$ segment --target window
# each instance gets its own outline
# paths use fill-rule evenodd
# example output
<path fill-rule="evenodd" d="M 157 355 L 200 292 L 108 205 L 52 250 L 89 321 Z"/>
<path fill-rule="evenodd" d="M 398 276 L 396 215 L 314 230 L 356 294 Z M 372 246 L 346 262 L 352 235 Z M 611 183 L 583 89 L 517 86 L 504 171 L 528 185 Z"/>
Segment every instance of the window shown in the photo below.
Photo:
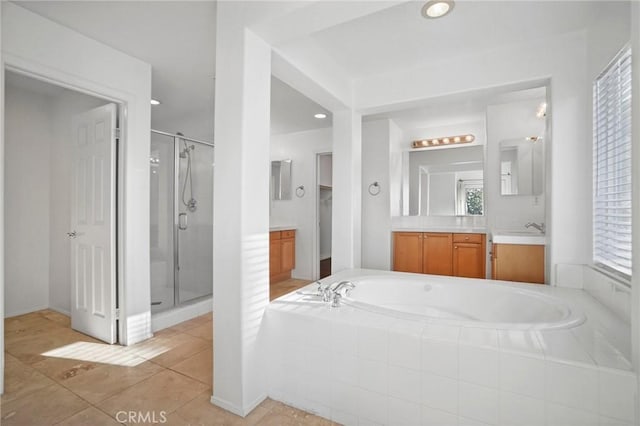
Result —
<path fill-rule="evenodd" d="M 593 93 L 594 110 L 593 125 L 593 173 L 594 177 L 593 220 L 593 260 L 595 265 L 629 279 L 631 275 L 632 227 L 631 148 L 631 49 L 627 47 L 621 51 L 594 82 Z"/>
<path fill-rule="evenodd" d="M 457 194 L 456 215 L 483 215 L 483 180 L 475 179 L 464 180 L 460 179 L 457 184 Z"/>

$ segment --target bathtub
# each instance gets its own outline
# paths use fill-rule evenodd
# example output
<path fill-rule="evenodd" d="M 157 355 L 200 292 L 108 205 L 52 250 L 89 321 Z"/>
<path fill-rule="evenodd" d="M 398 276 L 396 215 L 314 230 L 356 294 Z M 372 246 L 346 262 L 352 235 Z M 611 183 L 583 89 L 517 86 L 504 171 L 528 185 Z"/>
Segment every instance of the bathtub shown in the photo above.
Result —
<path fill-rule="evenodd" d="M 260 353 L 268 397 L 346 425 L 445 426 L 474 424 L 489 425 L 574 426 L 637 425 L 634 407 L 637 391 L 637 378 L 631 367 L 628 345 L 618 346 L 607 338 L 611 329 L 631 337 L 630 328 L 583 290 L 492 281 L 366 270 L 343 271 L 322 281 L 329 284 L 348 279 L 356 285 L 336 308 L 316 297 L 317 285 L 311 285 L 272 301 L 266 310 L 260 331 Z"/>
<path fill-rule="evenodd" d="M 522 284 L 518 285 L 469 279 L 456 281 L 430 276 L 367 276 L 351 279 L 355 286 L 342 301 L 345 305 L 399 318 L 454 325 L 498 329 L 517 329 L 540 330 L 570 328 L 581 324 L 585 319 L 584 315 L 574 306 L 559 298 L 528 289 Z"/>

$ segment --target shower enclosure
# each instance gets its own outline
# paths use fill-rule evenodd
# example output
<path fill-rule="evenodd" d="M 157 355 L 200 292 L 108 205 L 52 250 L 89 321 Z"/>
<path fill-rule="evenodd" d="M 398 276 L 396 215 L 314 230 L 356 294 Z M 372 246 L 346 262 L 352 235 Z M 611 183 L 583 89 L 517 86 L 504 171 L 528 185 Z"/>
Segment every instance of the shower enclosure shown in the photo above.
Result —
<path fill-rule="evenodd" d="M 151 182 L 150 241 L 151 269 L 151 313 L 163 311 L 194 300 L 211 296 L 213 275 L 212 256 L 213 222 L 213 183 L 214 149 L 213 144 L 186 137 L 180 133 L 174 134 L 151 130 L 150 171 Z"/>

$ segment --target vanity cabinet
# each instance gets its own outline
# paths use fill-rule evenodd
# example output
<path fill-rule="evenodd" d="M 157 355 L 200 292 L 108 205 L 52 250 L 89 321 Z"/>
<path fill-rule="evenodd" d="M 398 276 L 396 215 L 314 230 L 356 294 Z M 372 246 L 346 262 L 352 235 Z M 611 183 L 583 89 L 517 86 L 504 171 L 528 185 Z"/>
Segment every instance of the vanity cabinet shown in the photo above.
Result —
<path fill-rule="evenodd" d="M 486 237 L 482 234 L 453 234 L 453 275 L 458 277 L 479 278 L 486 278 L 486 263 L 485 259 L 486 247 Z"/>
<path fill-rule="evenodd" d="M 394 235 L 394 252 L 393 257 L 394 271 L 419 273 L 423 273 L 423 234 L 415 232 L 396 232 Z"/>
<path fill-rule="evenodd" d="M 409 272 L 439 275 L 484 278 L 486 273 L 485 262 L 486 238 L 484 234 L 455 233 L 407 232 L 394 232 L 393 271 Z"/>
<path fill-rule="evenodd" d="M 452 234 L 448 233 L 423 233 L 423 273 L 437 275 L 444 275 L 451 276 L 453 272 L 452 245 Z"/>
<path fill-rule="evenodd" d="M 270 282 L 273 283 L 285 280 L 291 278 L 291 272 L 295 267 L 295 230 L 284 230 L 280 231 L 274 231 L 270 232 Z"/>
<path fill-rule="evenodd" d="M 501 244 L 493 244 L 492 249 L 492 279 L 501 280 L 543 284 L 545 280 L 544 274 L 545 270 L 544 261 L 544 245 Z"/>

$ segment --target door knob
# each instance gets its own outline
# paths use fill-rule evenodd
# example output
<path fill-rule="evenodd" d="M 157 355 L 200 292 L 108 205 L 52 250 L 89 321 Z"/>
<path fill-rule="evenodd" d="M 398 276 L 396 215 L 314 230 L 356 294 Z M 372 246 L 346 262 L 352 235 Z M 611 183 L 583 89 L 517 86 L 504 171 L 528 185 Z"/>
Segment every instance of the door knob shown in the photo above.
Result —
<path fill-rule="evenodd" d="M 70 232 L 67 232 L 67 236 L 71 238 L 76 238 L 77 236 L 77 232 L 74 230 Z"/>

